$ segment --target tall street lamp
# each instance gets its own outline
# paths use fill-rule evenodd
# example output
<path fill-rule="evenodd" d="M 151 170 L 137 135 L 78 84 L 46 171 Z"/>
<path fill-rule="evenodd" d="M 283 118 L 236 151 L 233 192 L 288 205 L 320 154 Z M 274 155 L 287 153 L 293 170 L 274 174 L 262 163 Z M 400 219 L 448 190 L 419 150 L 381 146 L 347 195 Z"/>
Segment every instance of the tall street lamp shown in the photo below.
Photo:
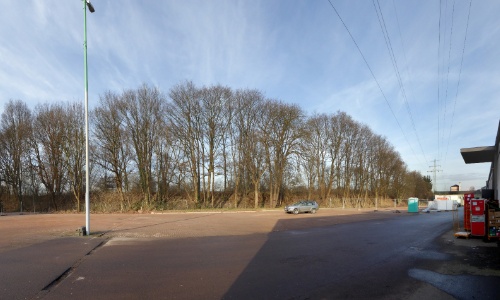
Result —
<path fill-rule="evenodd" d="M 82 0 L 83 4 L 84 18 L 84 75 L 85 97 L 85 135 L 86 139 L 85 144 L 85 154 L 86 160 L 85 165 L 86 165 L 85 169 L 86 185 L 85 197 L 86 219 L 85 234 L 90 236 L 90 201 L 89 190 L 90 186 L 89 179 L 89 136 L 88 113 L 88 77 L 87 54 L 87 33 L 86 16 L 87 6 L 91 13 L 96 12 L 93 6 L 90 2 L 90 0 Z"/>

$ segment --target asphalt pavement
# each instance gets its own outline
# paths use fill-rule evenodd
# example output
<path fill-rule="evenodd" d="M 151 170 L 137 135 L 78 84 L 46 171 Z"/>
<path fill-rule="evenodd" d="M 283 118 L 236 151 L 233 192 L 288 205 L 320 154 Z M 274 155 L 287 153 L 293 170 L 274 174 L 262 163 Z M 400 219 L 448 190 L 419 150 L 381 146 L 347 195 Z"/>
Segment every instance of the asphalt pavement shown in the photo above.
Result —
<path fill-rule="evenodd" d="M 60 215 L 0 216 L 0 299 L 257 299 L 294 299 L 330 299 L 344 295 L 353 298 L 375 298 L 398 299 L 398 295 L 406 298 L 461 299 L 497 299 L 495 291 L 500 291 L 500 263 L 497 243 L 485 243 L 480 239 L 455 239 L 453 235 L 450 212 L 437 213 L 443 220 L 444 227 L 424 229 L 435 233 L 426 236 L 425 246 L 417 234 L 403 235 L 403 242 L 410 244 L 399 249 L 381 242 L 374 229 L 383 225 L 416 227 L 426 217 L 421 214 L 420 219 L 404 211 L 342 210 L 322 209 L 315 215 L 286 215 L 280 211 L 258 212 L 145 215 L 127 214 L 93 216 L 94 233 L 90 236 L 79 237 L 76 230 L 81 223 L 81 215 Z M 353 252 L 362 246 L 382 254 L 385 247 L 392 247 L 397 255 L 381 256 L 372 266 L 358 265 Z M 378 293 L 348 293 L 335 287 L 342 279 L 342 274 L 349 274 L 351 286 L 358 290 L 370 288 Z M 339 234 L 346 231 L 359 232 L 350 238 L 340 237 L 350 242 L 344 245 L 337 239 L 327 242 L 324 237 Z M 397 253 L 407 253 L 425 256 L 415 268 L 397 268 L 406 263 L 416 261 L 414 256 L 402 256 Z M 385 263 L 392 268 L 387 281 L 373 272 L 373 268 L 383 268 Z M 335 257 L 346 255 L 343 261 L 334 260 L 328 253 L 335 253 Z M 332 273 L 329 264 L 335 264 L 338 272 Z M 393 278 L 405 277 L 404 283 Z M 370 283 L 387 286 L 366 286 Z M 425 255 L 432 256 L 430 260 Z"/>
<path fill-rule="evenodd" d="M 1 253 L 0 258 L 0 299 L 32 299 L 45 295 L 48 291 L 73 270 L 84 257 L 91 254 L 91 252 L 104 242 L 105 238 L 93 238 L 63 237 Z"/>

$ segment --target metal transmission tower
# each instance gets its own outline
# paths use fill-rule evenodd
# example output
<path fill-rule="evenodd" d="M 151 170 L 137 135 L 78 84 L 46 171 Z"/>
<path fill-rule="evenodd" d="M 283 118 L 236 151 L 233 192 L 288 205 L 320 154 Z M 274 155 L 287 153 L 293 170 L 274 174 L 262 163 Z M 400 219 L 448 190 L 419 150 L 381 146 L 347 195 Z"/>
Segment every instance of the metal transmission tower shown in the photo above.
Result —
<path fill-rule="evenodd" d="M 436 174 L 437 172 L 441 172 L 443 170 L 437 169 L 442 166 L 436 164 L 437 160 L 435 158 L 433 161 L 433 166 L 428 166 L 433 169 L 427 172 L 433 172 L 433 190 L 435 194 L 437 187 L 437 178 Z"/>

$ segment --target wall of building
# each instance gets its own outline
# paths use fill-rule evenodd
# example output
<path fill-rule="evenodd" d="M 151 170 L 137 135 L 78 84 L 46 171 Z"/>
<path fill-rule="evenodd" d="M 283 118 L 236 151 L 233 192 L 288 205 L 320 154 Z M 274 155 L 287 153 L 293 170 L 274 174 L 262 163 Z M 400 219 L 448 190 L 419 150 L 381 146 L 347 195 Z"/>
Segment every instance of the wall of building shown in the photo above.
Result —
<path fill-rule="evenodd" d="M 500 157 L 499 152 L 500 146 L 500 142 L 497 137 L 497 142 L 496 146 L 495 157 L 492 164 L 493 170 L 492 174 L 494 174 L 493 177 L 493 182 L 492 189 L 494 189 L 494 193 L 495 199 L 499 199 L 499 196 L 498 189 L 500 185 L 500 167 L 499 169 L 500 163 Z"/>
<path fill-rule="evenodd" d="M 494 156 L 493 160 L 491 164 L 490 174 L 489 174 L 486 187 L 493 190 L 494 195 L 494 199 L 499 199 L 500 174 L 500 123 L 499 121 L 499 126 L 495 143 L 494 148 L 495 146 Z"/>

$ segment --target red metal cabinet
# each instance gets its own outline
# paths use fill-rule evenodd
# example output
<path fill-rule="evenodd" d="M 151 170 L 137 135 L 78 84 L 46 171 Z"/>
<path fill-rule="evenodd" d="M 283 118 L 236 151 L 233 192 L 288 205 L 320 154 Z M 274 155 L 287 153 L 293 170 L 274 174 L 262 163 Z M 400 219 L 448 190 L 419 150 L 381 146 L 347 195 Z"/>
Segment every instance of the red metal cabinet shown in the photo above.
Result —
<path fill-rule="evenodd" d="M 486 199 L 471 199 L 471 215 L 470 219 L 471 223 L 471 235 L 478 236 L 485 236 L 486 232 L 486 226 L 485 205 Z"/>
<path fill-rule="evenodd" d="M 473 198 L 474 198 L 474 194 L 472 193 L 467 193 L 465 194 L 464 195 L 464 230 L 467 231 L 471 231 L 471 222 L 470 224 L 471 211 L 470 207 L 471 203 L 470 203 Z"/>

